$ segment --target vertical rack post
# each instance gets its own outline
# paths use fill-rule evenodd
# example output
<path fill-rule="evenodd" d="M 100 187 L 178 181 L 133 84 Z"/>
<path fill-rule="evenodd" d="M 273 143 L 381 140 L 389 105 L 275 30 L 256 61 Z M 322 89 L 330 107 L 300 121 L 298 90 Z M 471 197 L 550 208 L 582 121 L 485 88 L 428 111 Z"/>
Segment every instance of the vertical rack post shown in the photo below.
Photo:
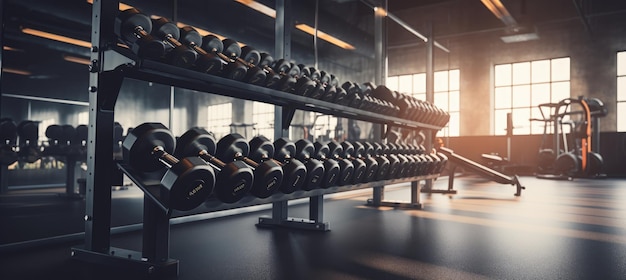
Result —
<path fill-rule="evenodd" d="M 426 102 L 434 103 L 434 37 L 433 32 L 432 23 L 428 23 L 427 26 L 426 58 Z M 426 153 L 430 153 L 433 147 L 432 138 L 432 130 L 425 130 L 425 140 L 424 144 L 426 149 Z M 426 179 L 424 187 L 428 190 L 432 190 L 433 183 L 433 179 Z"/>
<path fill-rule="evenodd" d="M 291 15 L 291 0 L 276 0 L 275 41 L 275 54 L 277 58 L 282 58 L 289 60 L 291 56 L 291 50 L 290 46 L 291 40 L 291 29 L 290 29 L 292 20 Z M 288 110 L 294 110 L 290 108 L 284 108 L 280 106 L 275 106 L 274 115 L 274 140 L 288 135 L 288 125 L 285 125 L 283 118 L 289 118 L 283 115 L 283 111 Z M 282 221 L 288 219 L 288 204 L 286 200 L 285 201 L 272 202 L 272 219 L 276 221 Z"/>
<path fill-rule="evenodd" d="M 4 7 L 4 1 L 0 0 L 0 34 L 5 34 L 4 31 L 4 26 L 3 15 L 5 10 Z M 2 76 L 3 70 L 2 72 L 3 67 L 3 63 L 2 56 L 3 51 L 1 51 L 0 52 L 0 114 L 1 116 L 2 100 L 1 96 L 2 92 Z M 0 36 L 0 51 L 4 48 L 3 36 Z M 3 178 L 5 174 L 0 174 L 0 178 Z"/>
<path fill-rule="evenodd" d="M 8 177 L 7 179 L 8 171 L 8 166 L 0 166 L 0 194 L 4 193 L 8 191 Z M 5 10 L 4 7 L 4 1 L 0 0 L 0 46 L 0 50 L 2 50 L 4 46 L 3 41 L 3 37 L 1 34 L 5 34 L 4 31 L 4 26 L 3 15 Z M 1 117 L 2 99 L 1 95 L 2 93 L 2 74 L 3 64 L 2 55 L 3 51 L 0 51 L 0 115 Z"/>
<path fill-rule="evenodd" d="M 387 44 L 386 35 L 386 26 L 385 22 L 387 10 L 387 0 L 380 0 L 377 7 L 374 7 L 374 27 L 375 59 L 375 84 L 380 85 L 384 85 L 387 74 L 387 53 L 386 42 Z M 384 199 L 384 186 L 378 186 L 373 188 L 373 196 L 370 201 L 373 206 L 379 206 Z M 378 125 L 374 124 L 373 127 L 375 137 L 380 137 L 382 134 L 382 125 Z"/>
<path fill-rule="evenodd" d="M 108 252 L 110 245 L 111 207 L 111 175 L 114 167 L 112 157 L 112 147 L 111 142 L 113 138 L 114 108 L 115 100 L 107 100 L 107 95 L 114 95 L 116 100 L 117 93 L 109 92 L 116 86 L 111 84 L 112 80 L 106 78 L 113 78 L 104 74 L 101 67 L 104 61 L 104 52 L 114 36 L 113 28 L 119 2 L 111 0 L 95 0 L 93 4 L 92 21 L 92 46 L 90 72 L 89 101 L 89 118 L 87 163 L 88 167 L 86 193 L 85 238 L 85 250 L 103 253 Z"/>

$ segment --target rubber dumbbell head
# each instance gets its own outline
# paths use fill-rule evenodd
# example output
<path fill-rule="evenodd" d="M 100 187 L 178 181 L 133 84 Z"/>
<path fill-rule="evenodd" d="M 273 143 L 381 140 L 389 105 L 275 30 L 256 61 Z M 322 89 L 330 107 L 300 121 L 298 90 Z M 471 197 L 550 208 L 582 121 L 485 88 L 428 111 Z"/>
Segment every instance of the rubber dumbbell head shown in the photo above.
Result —
<path fill-rule="evenodd" d="M 114 31 L 119 38 L 124 42 L 130 45 L 129 47 L 142 58 L 158 59 L 164 56 L 167 50 L 166 45 L 160 40 L 156 40 L 150 33 L 152 30 L 152 21 L 147 15 L 143 14 L 138 10 L 134 8 L 123 10 L 116 18 L 114 24 Z"/>
<path fill-rule="evenodd" d="M 179 39 L 180 37 L 180 30 L 176 25 L 165 18 L 161 17 L 160 18 L 152 19 L 153 28 L 151 34 L 155 37 L 167 43 L 171 48 L 166 55 L 168 62 L 175 66 L 186 68 L 191 68 L 195 63 L 198 57 L 198 53 L 186 46 L 180 43 Z"/>
<path fill-rule="evenodd" d="M 313 157 L 315 150 L 314 144 L 305 139 L 300 139 L 295 142 L 296 150 L 295 157 L 299 160 L 304 163 L 307 169 L 307 175 L 306 184 L 301 188 L 305 190 L 310 190 L 323 187 L 326 182 L 325 179 L 326 171 L 323 163 L 317 159 Z M 331 171 L 331 172 L 338 173 L 338 168 Z"/>
<path fill-rule="evenodd" d="M 378 170 L 378 162 L 372 157 L 373 151 L 373 147 L 371 146 L 366 147 L 363 143 L 356 141 L 353 144 L 355 151 L 355 157 L 360 158 L 365 162 L 366 168 L 363 180 L 363 182 L 368 182 L 375 181 Z"/>
<path fill-rule="evenodd" d="M 190 48 L 194 50 L 198 55 L 194 67 L 197 71 L 210 74 L 218 74 L 222 69 L 223 65 L 223 61 L 219 57 L 212 53 L 209 53 L 200 47 L 202 43 L 202 37 L 196 29 L 190 26 L 184 26 L 180 28 L 180 42 Z"/>
<path fill-rule="evenodd" d="M 213 169 L 200 159 L 196 157 L 187 157 L 180 160 L 172 155 L 176 144 L 174 135 L 161 123 L 145 123 L 136 127 L 128 134 L 123 142 L 123 148 L 124 158 L 130 166 L 137 170 L 145 172 L 156 171 L 162 168 L 168 169 L 161 179 L 161 184 L 165 190 L 161 192 L 161 199 L 168 207 L 179 210 L 190 210 L 200 205 L 212 193 L 215 182 L 215 175 Z"/>
<path fill-rule="evenodd" d="M 281 167 L 277 162 L 270 160 L 258 162 L 248 158 L 249 150 L 249 146 L 244 137 L 236 133 L 231 133 L 220 139 L 217 143 L 217 157 L 225 161 L 231 161 L 240 160 L 252 167 L 254 174 L 254 181 L 250 193 L 258 197 L 263 198 L 269 197 L 272 194 L 280 187 L 283 177 L 283 172 Z"/>
<path fill-rule="evenodd" d="M 341 171 L 339 179 L 337 181 L 337 185 L 346 185 L 354 183 L 355 168 L 354 164 L 349 159 L 345 158 L 343 147 L 341 144 L 333 140 L 331 140 L 327 145 L 329 150 L 328 154 L 330 157 L 338 162 Z M 362 169 L 361 172 L 362 177 Z"/>
<path fill-rule="evenodd" d="M 307 171 L 305 166 L 302 162 L 292 157 L 295 153 L 295 147 L 294 143 L 283 138 L 279 139 L 273 143 L 267 138 L 263 136 L 256 136 L 249 141 L 251 152 L 249 156 L 252 160 L 258 162 L 270 160 L 275 160 L 281 165 L 283 172 L 283 180 L 279 190 L 283 193 L 291 193 L 301 188 L 306 182 Z"/>
<path fill-rule="evenodd" d="M 330 150 L 327 145 L 318 141 L 313 143 L 315 150 L 314 157 L 319 160 L 323 162 L 325 170 L 324 183 L 322 187 L 327 188 L 337 185 L 337 181 L 342 177 L 346 177 L 341 168 L 338 162 L 331 157 Z"/>
<path fill-rule="evenodd" d="M 226 203 L 233 203 L 238 201 L 246 195 L 252 187 L 254 178 L 252 170 L 245 163 L 238 161 L 226 163 L 215 157 L 216 147 L 216 141 L 212 135 L 202 128 L 195 127 L 190 129 L 178 138 L 178 144 L 175 151 L 175 155 L 182 157 L 198 157 L 210 164 L 217 170 L 216 181 L 217 183 L 214 190 L 214 196 L 219 200 Z"/>

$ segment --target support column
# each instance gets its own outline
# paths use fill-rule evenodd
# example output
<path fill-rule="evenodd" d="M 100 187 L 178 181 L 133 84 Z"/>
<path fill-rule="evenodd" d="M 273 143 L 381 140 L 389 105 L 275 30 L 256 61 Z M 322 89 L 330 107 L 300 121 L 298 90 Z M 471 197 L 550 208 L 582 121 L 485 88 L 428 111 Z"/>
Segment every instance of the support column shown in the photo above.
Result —
<path fill-rule="evenodd" d="M 387 0 L 379 0 L 378 6 L 374 7 L 374 41 L 375 45 L 374 49 L 375 51 L 375 75 L 374 80 L 376 85 L 385 85 L 387 74 L 387 40 L 386 27 L 387 5 Z M 384 199 L 384 186 L 373 187 L 373 197 L 371 200 L 374 205 L 379 205 Z M 382 140 L 383 124 L 373 124 L 372 129 L 374 137 L 373 141 L 378 141 Z"/>
<path fill-rule="evenodd" d="M 434 104 L 434 38 L 432 24 L 430 21 L 427 25 L 426 60 L 426 101 Z M 425 130 L 425 140 L 424 145 L 426 149 L 426 153 L 431 153 L 433 146 L 432 140 L 433 134 L 432 130 Z M 425 182 L 424 188 L 428 190 L 432 190 L 433 183 L 433 179 L 426 179 Z"/>

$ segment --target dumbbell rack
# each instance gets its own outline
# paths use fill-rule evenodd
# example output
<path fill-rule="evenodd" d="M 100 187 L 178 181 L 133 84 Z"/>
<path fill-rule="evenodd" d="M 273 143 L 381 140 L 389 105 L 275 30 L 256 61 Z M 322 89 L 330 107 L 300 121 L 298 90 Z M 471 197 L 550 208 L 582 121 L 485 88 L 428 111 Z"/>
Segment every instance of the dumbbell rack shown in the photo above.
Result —
<path fill-rule="evenodd" d="M 208 93 L 273 104 L 282 107 L 282 120 L 279 126 L 287 130 L 296 110 L 304 110 L 381 124 L 388 129 L 392 127 L 439 130 L 440 127 L 335 104 L 197 72 L 154 61 L 140 59 L 126 48 L 118 46 L 113 30 L 119 2 L 114 0 L 94 0 L 92 19 L 92 51 L 90 70 L 90 107 L 87 163 L 89 168 L 87 175 L 85 229 L 85 247 L 71 249 L 73 259 L 99 264 L 108 264 L 149 275 L 174 276 L 178 275 L 178 261 L 169 257 L 169 245 L 170 217 L 176 212 L 160 201 L 162 187 L 159 182 L 160 174 L 144 174 L 136 171 L 122 162 L 115 162 L 111 156 L 113 152 L 112 144 L 115 105 L 123 80 L 128 78 L 158 83 Z M 415 196 L 420 193 L 416 181 L 438 178 L 439 174 L 381 181 L 285 194 L 278 193 L 264 199 L 248 196 L 236 203 L 227 204 L 214 200 L 207 200 L 202 207 L 208 212 L 273 203 L 272 218 L 263 217 L 259 219 L 258 226 L 280 226 L 325 231 L 329 229 L 328 223 L 323 223 L 323 195 L 333 193 L 368 188 L 381 189 L 385 185 L 413 181 L 414 196 L 411 205 L 421 207 Z M 126 174 L 144 193 L 143 234 L 143 245 L 142 252 L 110 247 L 111 219 L 111 186 L 121 173 Z M 287 218 L 287 200 L 310 197 L 310 219 Z M 374 205 L 380 205 L 382 196 L 375 191 Z"/>

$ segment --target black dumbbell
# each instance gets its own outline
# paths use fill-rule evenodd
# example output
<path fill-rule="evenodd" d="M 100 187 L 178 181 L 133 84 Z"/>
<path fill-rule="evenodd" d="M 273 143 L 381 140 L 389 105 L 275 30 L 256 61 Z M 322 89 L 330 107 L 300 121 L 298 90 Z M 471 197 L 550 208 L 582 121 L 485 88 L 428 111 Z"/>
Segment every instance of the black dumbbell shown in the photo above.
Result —
<path fill-rule="evenodd" d="M 61 142 L 62 143 L 61 139 L 63 136 L 63 130 L 61 126 L 57 124 L 53 124 L 46 127 L 45 135 L 48 139 L 47 144 L 42 151 L 44 155 L 49 156 L 53 156 L 62 154 Z"/>
<path fill-rule="evenodd" d="M 269 139 L 264 136 L 257 136 L 252 138 L 249 142 L 251 152 L 249 158 L 256 162 L 260 162 L 270 160 L 275 160 L 282 167 L 283 173 L 283 180 L 279 190 L 284 193 L 291 193 L 301 188 L 306 182 L 307 171 L 305 166 L 302 162 L 292 157 L 295 153 L 295 146 L 292 142 L 282 138 L 273 143 Z"/>
<path fill-rule="evenodd" d="M 375 177 L 375 180 L 383 180 L 387 179 L 390 167 L 390 162 L 387 158 L 382 155 L 382 146 L 378 145 L 374 145 L 378 143 L 365 142 L 364 144 L 371 157 L 372 157 L 377 161 L 378 165 L 378 171 Z"/>
<path fill-rule="evenodd" d="M 336 186 L 338 181 L 342 178 L 346 177 L 338 162 L 331 157 L 329 146 L 318 141 L 317 142 L 313 143 L 315 150 L 313 156 L 317 159 L 323 162 L 325 170 L 324 183 L 323 188 L 328 188 L 334 186 Z M 350 170 L 345 170 L 350 172 Z"/>
<path fill-rule="evenodd" d="M 435 162 L 433 158 L 430 155 L 426 154 L 419 155 L 419 156 L 422 162 L 421 176 L 422 175 L 427 175 L 432 174 L 432 171 L 434 167 Z"/>
<path fill-rule="evenodd" d="M 181 44 L 179 40 L 180 36 L 180 30 L 176 25 L 165 18 L 161 17 L 152 20 L 153 27 L 151 33 L 154 37 L 166 43 L 169 48 L 166 54 L 167 61 L 173 65 L 184 68 L 191 68 L 195 63 L 199 54 L 187 46 Z"/>
<path fill-rule="evenodd" d="M 326 184 L 325 177 L 326 171 L 323 163 L 315 158 L 313 157 L 315 150 L 313 143 L 305 139 L 301 139 L 295 142 L 296 150 L 295 154 L 295 158 L 299 160 L 304 163 L 307 169 L 307 173 L 306 184 L 301 188 L 305 190 L 310 190 L 322 187 Z M 337 169 L 329 171 L 335 173 L 335 177 L 339 171 L 337 165 Z"/>
<path fill-rule="evenodd" d="M 122 144 L 125 161 L 133 168 L 141 172 L 151 172 L 166 168 L 167 170 L 161 179 L 161 184 L 164 188 L 161 192 L 161 200 L 170 208 L 184 211 L 193 209 L 205 201 L 212 193 L 215 183 L 215 175 L 213 169 L 200 159 L 196 157 L 187 157 L 179 159 L 171 155 L 176 145 L 176 140 L 172 133 L 161 123 L 143 123 L 135 128 L 127 135 Z"/>
<path fill-rule="evenodd" d="M 408 158 L 403 155 L 401 151 L 399 151 L 398 146 L 393 143 L 387 143 L 386 146 L 388 150 L 388 154 L 398 159 L 398 170 L 394 177 L 395 178 L 400 178 L 407 177 L 407 175 L 411 167 L 410 165 L 411 163 Z"/>
<path fill-rule="evenodd" d="M 244 82 L 256 85 L 265 85 L 267 77 L 267 72 L 257 65 L 260 60 L 260 52 L 249 46 L 245 46 L 243 50 L 237 41 L 228 38 L 221 41 L 224 47 L 222 53 L 231 60 L 241 63 L 247 67 L 246 75 L 243 80 Z"/>
<path fill-rule="evenodd" d="M 365 148 L 362 146 L 359 147 L 360 151 L 356 151 L 357 148 L 351 142 L 347 141 L 342 141 L 341 145 L 343 149 L 343 153 L 341 156 L 349 160 L 353 163 L 354 167 L 354 173 L 352 183 L 355 184 L 366 182 L 366 177 L 368 174 L 368 166 L 362 158 L 362 154 Z"/>
<path fill-rule="evenodd" d="M 286 92 L 291 92 L 295 86 L 297 80 L 289 74 L 291 68 L 291 64 L 284 59 L 280 59 L 275 61 L 273 57 L 267 53 L 263 52 L 261 54 L 261 59 L 259 63 L 260 66 L 268 71 L 265 86 L 269 88 L 278 90 Z"/>
<path fill-rule="evenodd" d="M 448 161 L 448 157 L 444 154 L 439 152 L 436 152 L 436 155 L 439 157 L 440 161 L 439 165 L 437 169 L 434 173 L 438 173 L 439 174 L 443 172 L 446 166 Z"/>
<path fill-rule="evenodd" d="M 9 119 L 2 119 L 0 122 L 0 165 L 5 166 L 10 165 L 14 163 L 18 160 L 18 154 L 15 148 L 17 144 L 17 126 L 13 120 Z"/>
<path fill-rule="evenodd" d="M 251 166 L 254 174 L 254 181 L 250 193 L 260 198 L 266 198 L 273 194 L 281 185 L 283 177 L 283 171 L 279 163 L 273 160 L 269 160 L 261 162 L 256 162 L 247 157 L 250 151 L 249 144 L 241 134 L 232 133 L 225 136 L 218 141 L 217 144 L 216 156 L 225 162 L 238 161 L 242 161 L 248 165 Z"/>
<path fill-rule="evenodd" d="M 395 155 L 391 155 L 390 152 L 389 148 L 386 144 L 377 142 L 375 142 L 374 145 L 378 150 L 379 147 L 381 155 L 381 156 L 385 157 L 389 160 L 390 164 L 388 173 L 386 178 L 384 179 L 394 179 L 397 174 L 400 168 L 400 161 Z"/>
<path fill-rule="evenodd" d="M 284 59 L 278 59 L 273 63 L 272 68 L 277 73 L 281 76 L 281 80 L 279 82 L 274 88 L 287 92 L 302 96 L 306 96 L 308 97 L 312 95 L 315 88 L 314 83 L 310 82 L 303 84 L 303 81 L 308 81 L 307 79 L 303 79 L 302 75 L 301 70 L 297 65 Z"/>
<path fill-rule="evenodd" d="M 330 158 L 331 158 L 338 162 L 341 170 L 340 176 L 336 183 L 339 185 L 344 185 L 353 184 L 357 178 L 355 178 L 357 170 L 356 170 L 353 162 L 345 157 L 343 146 L 339 143 L 332 139 L 327 145 L 329 150 L 328 154 Z M 363 166 L 359 166 L 360 170 L 358 170 L 359 174 L 358 180 L 362 179 L 363 173 Z"/>
<path fill-rule="evenodd" d="M 210 74 L 217 74 L 221 72 L 223 67 L 224 61 L 214 54 L 207 52 L 199 46 L 202 44 L 202 37 L 196 29 L 190 26 L 183 26 L 180 30 L 180 42 L 195 51 L 198 55 L 194 67 L 197 71 Z"/>
<path fill-rule="evenodd" d="M 214 35 L 209 34 L 202 37 L 202 43 L 201 47 L 207 52 L 216 55 L 226 63 L 222 70 L 222 76 L 233 80 L 242 81 L 246 77 L 247 71 L 247 67 L 242 63 L 238 61 L 232 59 L 224 54 L 225 50 L 224 42 Z"/>
<path fill-rule="evenodd" d="M 252 187 L 254 178 L 252 170 L 245 163 L 238 161 L 226 163 L 214 156 L 216 151 L 216 141 L 211 134 L 201 128 L 196 127 L 190 129 L 178 138 L 178 144 L 175 151 L 175 155 L 182 157 L 199 157 L 217 170 L 216 181 L 217 183 L 214 190 L 214 196 L 219 200 L 226 203 L 233 203 L 238 201 L 245 196 Z"/>
<path fill-rule="evenodd" d="M 363 182 L 368 182 L 375 181 L 378 172 L 379 166 L 378 162 L 374 159 L 373 154 L 373 146 L 369 145 L 366 145 L 358 141 L 353 142 L 354 150 L 354 156 L 361 159 L 365 163 L 366 167 Z"/>
<path fill-rule="evenodd" d="M 343 83 L 341 87 L 345 90 L 346 94 L 346 105 L 355 108 L 360 108 L 363 101 L 363 88 L 357 83 L 353 83 L 349 81 L 347 81 Z"/>
<path fill-rule="evenodd" d="M 406 177 L 410 177 L 417 176 L 417 171 L 419 167 L 419 162 L 412 153 L 408 144 L 402 143 L 398 143 L 397 145 L 399 150 L 401 150 L 402 155 L 408 159 L 409 161 L 409 168 L 406 173 Z"/>
<path fill-rule="evenodd" d="M 134 8 L 130 8 L 121 12 L 116 18 L 114 24 L 114 31 L 117 36 L 130 47 L 133 52 L 137 53 L 140 57 L 145 58 L 156 59 L 161 58 L 165 55 L 167 48 L 163 41 L 155 39 L 150 33 L 152 30 L 152 20 L 146 15 Z"/>
<path fill-rule="evenodd" d="M 86 159 L 87 151 L 88 125 L 79 125 L 75 128 L 75 132 L 74 137 L 71 142 L 69 149 L 68 156 L 69 157 L 82 160 Z"/>
<path fill-rule="evenodd" d="M 316 99 L 320 99 L 324 94 L 325 88 L 315 81 L 311 79 L 311 75 L 308 67 L 300 63 L 299 65 L 291 67 L 298 67 L 299 71 L 299 74 L 296 78 L 296 82 L 294 86 L 293 93 L 297 95 L 308 97 Z"/>
<path fill-rule="evenodd" d="M 38 145 L 37 141 L 39 134 L 38 123 L 28 120 L 26 120 L 19 123 L 17 127 L 18 139 L 19 139 L 18 148 L 18 154 L 19 160 L 28 163 L 33 163 L 41 158 L 41 149 Z"/>

